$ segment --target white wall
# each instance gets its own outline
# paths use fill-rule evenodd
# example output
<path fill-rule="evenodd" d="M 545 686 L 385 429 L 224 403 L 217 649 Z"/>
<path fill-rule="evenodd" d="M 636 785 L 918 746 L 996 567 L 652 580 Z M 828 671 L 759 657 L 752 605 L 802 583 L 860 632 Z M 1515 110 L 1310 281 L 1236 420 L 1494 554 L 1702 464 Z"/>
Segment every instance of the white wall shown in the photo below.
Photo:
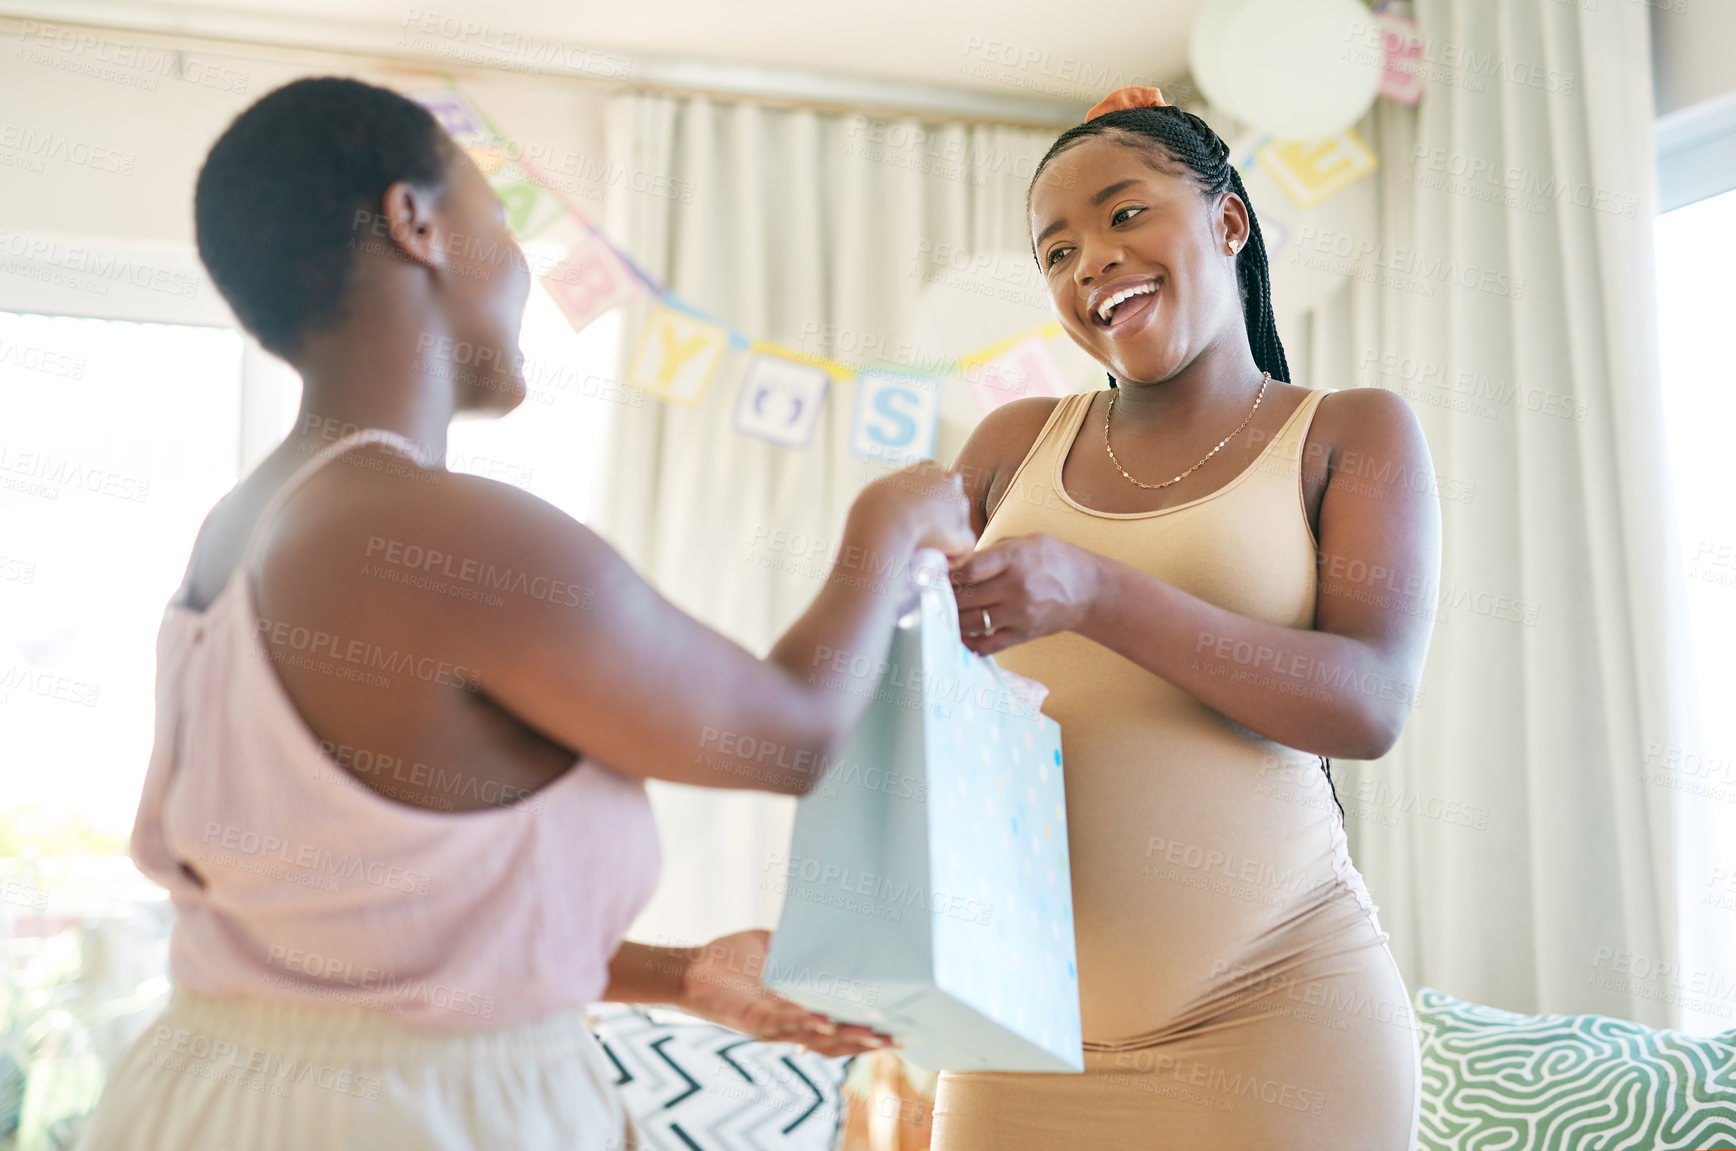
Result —
<path fill-rule="evenodd" d="M 94 37 L 24 21 L 0 19 L 0 234 L 21 232 L 152 241 L 190 247 L 192 191 L 198 168 L 212 143 L 234 116 L 265 92 L 301 75 L 344 74 L 406 90 L 441 86 L 437 75 L 369 68 L 343 58 L 297 64 L 236 54 L 188 53 L 143 46 L 123 35 Z M 523 141 L 540 143 L 555 155 L 570 153 L 574 167 L 604 162 L 600 92 L 538 78 L 503 76 L 463 86 L 507 132 Z"/>

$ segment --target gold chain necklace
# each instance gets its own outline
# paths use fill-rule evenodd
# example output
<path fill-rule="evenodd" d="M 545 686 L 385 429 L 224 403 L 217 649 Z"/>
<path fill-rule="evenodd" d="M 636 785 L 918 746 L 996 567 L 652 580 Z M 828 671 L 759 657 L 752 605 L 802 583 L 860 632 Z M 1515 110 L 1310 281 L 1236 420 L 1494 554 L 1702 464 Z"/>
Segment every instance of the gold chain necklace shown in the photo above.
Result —
<path fill-rule="evenodd" d="M 1112 394 L 1106 413 L 1104 438 L 1106 450 L 1112 462 L 1126 479 L 1138 486 L 1147 489 L 1161 489 L 1181 481 L 1208 461 L 1232 439 L 1247 426 L 1258 409 L 1271 379 L 1270 372 L 1266 371 L 1254 405 L 1247 416 L 1238 427 L 1223 439 L 1193 466 L 1169 480 L 1155 484 L 1144 483 L 1134 478 L 1118 462 L 1109 443 L 1109 428 L 1116 396 Z"/>

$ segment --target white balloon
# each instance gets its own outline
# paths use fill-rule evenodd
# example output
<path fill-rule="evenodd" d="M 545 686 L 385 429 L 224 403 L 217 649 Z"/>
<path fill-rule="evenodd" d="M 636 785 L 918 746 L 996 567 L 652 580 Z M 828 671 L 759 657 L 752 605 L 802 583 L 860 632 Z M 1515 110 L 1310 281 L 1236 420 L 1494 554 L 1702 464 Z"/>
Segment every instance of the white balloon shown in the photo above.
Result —
<path fill-rule="evenodd" d="M 1235 106 L 1234 97 L 1223 66 L 1227 53 L 1229 25 L 1248 0 L 1211 0 L 1196 16 L 1190 32 L 1189 49 L 1189 63 L 1193 81 L 1213 108 L 1221 109 L 1239 120 L 1244 118 Z"/>
<path fill-rule="evenodd" d="M 1372 105 L 1378 93 L 1383 68 L 1382 53 L 1359 51 L 1371 22 L 1370 11 L 1356 0 L 1239 0 L 1225 22 L 1216 79 L 1229 94 L 1227 107 L 1240 119 L 1280 139 L 1314 139 L 1334 135 L 1355 124 Z"/>

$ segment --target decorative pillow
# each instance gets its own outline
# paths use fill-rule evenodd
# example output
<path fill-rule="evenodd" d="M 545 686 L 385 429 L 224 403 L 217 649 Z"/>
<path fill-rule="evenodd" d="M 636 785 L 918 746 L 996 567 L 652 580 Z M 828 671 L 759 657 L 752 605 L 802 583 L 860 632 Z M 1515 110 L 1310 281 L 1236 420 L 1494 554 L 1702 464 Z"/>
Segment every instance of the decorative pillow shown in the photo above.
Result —
<path fill-rule="evenodd" d="M 762 1041 L 671 1009 L 596 1003 L 588 1011 L 592 1027 L 618 1072 L 617 1088 L 636 1127 L 639 1146 L 646 1151 L 831 1151 L 839 1139 L 843 1114 L 841 1088 L 851 1061 L 802 1051 L 797 1045 Z"/>
<path fill-rule="evenodd" d="M 1433 1151 L 1689 1151 L 1736 1144 L 1736 1030 L 1704 1038 L 1602 1016 L 1522 1015 L 1473 1004 L 1425 987 L 1415 993 L 1421 1048 L 1423 1092 L 1418 1149 Z"/>

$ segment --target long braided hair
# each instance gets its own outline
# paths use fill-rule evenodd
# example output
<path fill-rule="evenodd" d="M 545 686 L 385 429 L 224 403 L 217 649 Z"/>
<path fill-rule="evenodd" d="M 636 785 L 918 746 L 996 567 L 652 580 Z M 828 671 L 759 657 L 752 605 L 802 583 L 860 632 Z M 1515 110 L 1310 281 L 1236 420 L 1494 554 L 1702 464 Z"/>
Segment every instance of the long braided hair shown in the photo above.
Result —
<path fill-rule="evenodd" d="M 1235 193 L 1247 208 L 1251 235 L 1235 259 L 1249 344 L 1257 366 L 1282 382 L 1290 379 L 1287 361 L 1278 335 L 1271 303 L 1268 258 L 1261 229 L 1238 170 L 1229 161 L 1229 147 L 1204 120 L 1175 106 L 1163 105 L 1112 110 L 1068 129 L 1058 137 L 1033 172 L 1032 189 L 1048 164 L 1057 156 L 1086 138 L 1104 135 L 1131 136 L 1139 143 L 1155 144 L 1167 157 L 1189 169 L 1205 197 L 1215 199 L 1226 191 Z M 1111 375 L 1110 386 L 1118 386 Z"/>
<path fill-rule="evenodd" d="M 1225 192 L 1234 192 L 1247 208 L 1250 235 L 1236 257 L 1237 278 L 1249 344 L 1257 366 L 1277 380 L 1290 381 L 1286 357 L 1278 335 L 1271 300 L 1268 257 L 1257 217 L 1237 169 L 1229 161 L 1229 147 L 1203 119 L 1170 104 L 1110 110 L 1061 133 L 1033 172 L 1031 190 L 1049 163 L 1057 156 L 1086 138 L 1109 135 L 1135 138 L 1126 142 L 1154 144 L 1167 158 L 1188 168 L 1204 196 L 1214 200 Z M 1321 756 L 1321 764 L 1342 822 L 1346 815 L 1332 779 L 1329 758 Z M 1119 386 L 1111 373 L 1109 386 Z M 1033 246 L 1033 256 L 1042 266 Z"/>

